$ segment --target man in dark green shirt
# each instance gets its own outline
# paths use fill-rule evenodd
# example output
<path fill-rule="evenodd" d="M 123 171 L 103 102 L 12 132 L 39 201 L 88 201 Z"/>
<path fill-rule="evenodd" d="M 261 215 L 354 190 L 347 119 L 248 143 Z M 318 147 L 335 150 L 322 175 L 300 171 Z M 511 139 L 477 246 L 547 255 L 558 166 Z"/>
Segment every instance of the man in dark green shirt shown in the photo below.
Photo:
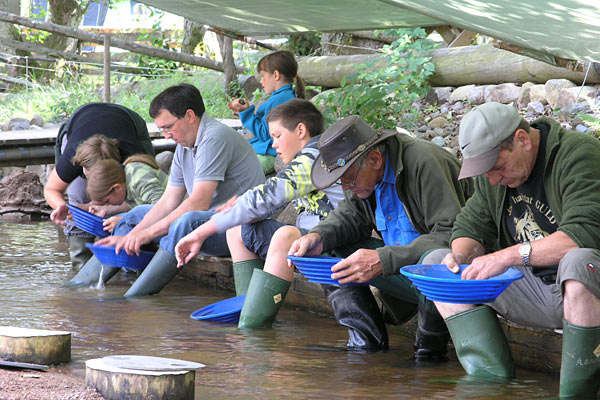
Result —
<path fill-rule="evenodd" d="M 600 274 L 595 267 L 600 267 L 600 173 L 597 163 L 600 158 L 600 142 L 591 136 L 563 129 L 557 122 L 545 117 L 528 124 L 513 107 L 497 103 L 486 103 L 466 114 L 460 125 L 459 142 L 464 158 L 460 178 L 476 177 L 475 192 L 457 217 L 451 239 L 451 250 L 437 250 L 425 258 L 425 263 L 444 263 L 453 271 L 458 273 L 458 264 L 471 264 L 462 274 L 462 279 L 483 279 L 501 274 L 511 267 L 521 270 L 525 277 L 513 283 L 491 303 L 484 305 L 436 303 L 437 308 L 445 318 L 460 361 L 468 374 L 511 377 L 514 373 L 510 351 L 495 314 L 524 325 L 551 328 L 563 328 L 563 349 L 560 386 L 560 397 L 595 397 L 598 390 L 600 371 Z"/>
<path fill-rule="evenodd" d="M 429 142 L 411 137 L 408 132 L 376 131 L 357 116 L 349 116 L 333 124 L 319 139 L 319 156 L 312 166 L 312 181 L 317 188 L 326 187 L 339 180 L 345 190 L 345 197 L 337 208 L 307 234 L 293 244 L 289 253 L 296 256 L 313 255 L 334 251 L 339 257 L 347 257 L 332 268 L 332 278 L 343 284 L 369 282 L 380 290 L 383 300 L 396 317 L 394 323 L 401 323 L 409 311 L 418 308 L 419 318 L 414 355 L 418 359 L 443 359 L 446 353 L 447 331 L 441 319 L 430 302 L 426 308 L 407 278 L 398 273 L 402 266 L 417 263 L 425 252 L 448 244 L 454 219 L 472 192 L 472 182 L 468 180 L 458 181 L 460 166 L 458 159 L 445 150 Z M 324 289 L 339 323 L 349 328 L 348 348 L 387 349 L 387 334 L 369 287 L 352 285 L 346 286 L 326 285 Z M 382 240 L 370 237 L 375 229 Z"/>

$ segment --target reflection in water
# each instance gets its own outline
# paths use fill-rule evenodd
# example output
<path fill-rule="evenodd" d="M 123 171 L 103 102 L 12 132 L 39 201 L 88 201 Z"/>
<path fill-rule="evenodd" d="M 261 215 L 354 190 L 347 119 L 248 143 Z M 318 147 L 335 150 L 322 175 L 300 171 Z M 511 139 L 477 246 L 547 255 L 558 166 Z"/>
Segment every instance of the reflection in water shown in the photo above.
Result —
<path fill-rule="evenodd" d="M 412 340 L 406 336 L 391 335 L 390 351 L 384 353 L 356 354 L 335 350 L 344 347 L 347 333 L 333 320 L 309 313 L 283 308 L 273 329 L 242 331 L 235 326 L 193 320 L 188 316 L 196 309 L 233 295 L 227 292 L 209 289 L 183 279 L 176 279 L 158 296 L 128 299 L 121 298 L 135 277 L 133 273 L 118 273 L 101 291 L 94 288 L 61 288 L 61 283 L 73 276 L 64 239 L 59 229 L 49 222 L 31 223 L 0 222 L 0 325 L 73 331 L 72 362 L 59 370 L 85 376 L 85 360 L 109 355 L 128 354 L 169 357 L 199 362 L 207 365 L 196 374 L 196 398 L 224 399 L 241 398 L 269 399 L 342 398 L 380 399 L 384 398 L 483 399 L 546 398 L 558 393 L 558 377 L 524 371 L 518 371 L 519 379 L 504 383 L 492 383 L 467 378 L 455 358 L 444 364 L 416 365 L 412 359 Z"/>

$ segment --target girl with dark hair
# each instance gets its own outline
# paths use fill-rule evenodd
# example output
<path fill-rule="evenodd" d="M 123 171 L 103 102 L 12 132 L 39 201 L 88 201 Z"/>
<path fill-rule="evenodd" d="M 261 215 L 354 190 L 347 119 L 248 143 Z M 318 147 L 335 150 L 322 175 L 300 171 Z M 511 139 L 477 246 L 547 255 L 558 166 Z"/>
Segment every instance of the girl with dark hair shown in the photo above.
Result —
<path fill-rule="evenodd" d="M 260 82 L 266 94 L 271 96 L 255 111 L 255 106 L 235 97 L 227 106 L 240 117 L 242 124 L 255 136 L 249 140 L 257 154 L 265 174 L 273 172 L 276 153 L 273 148 L 266 117 L 269 111 L 277 106 L 295 98 L 304 98 L 305 90 L 304 83 L 301 78 L 297 75 L 298 65 L 292 53 L 285 51 L 277 51 L 264 56 L 258 63 L 257 70 L 261 77 Z M 296 89 L 292 88 L 295 79 Z"/>

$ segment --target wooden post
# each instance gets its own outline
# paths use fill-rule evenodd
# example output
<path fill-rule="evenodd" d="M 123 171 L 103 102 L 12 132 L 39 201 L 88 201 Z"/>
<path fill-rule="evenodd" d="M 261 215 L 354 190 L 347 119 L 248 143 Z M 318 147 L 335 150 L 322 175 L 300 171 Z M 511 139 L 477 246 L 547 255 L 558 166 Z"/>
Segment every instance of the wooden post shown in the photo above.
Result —
<path fill-rule="evenodd" d="M 110 103 L 110 35 L 105 33 L 104 38 L 104 102 Z"/>

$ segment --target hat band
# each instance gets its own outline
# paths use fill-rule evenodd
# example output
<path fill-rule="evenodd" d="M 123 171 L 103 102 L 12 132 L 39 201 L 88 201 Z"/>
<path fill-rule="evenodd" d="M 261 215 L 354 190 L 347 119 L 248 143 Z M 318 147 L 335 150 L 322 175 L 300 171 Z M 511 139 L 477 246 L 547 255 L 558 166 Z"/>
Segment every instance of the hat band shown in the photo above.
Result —
<path fill-rule="evenodd" d="M 322 158 L 321 165 L 324 170 L 329 173 L 338 168 L 343 167 L 352 159 L 357 155 L 363 152 L 370 146 L 379 139 L 382 133 L 381 129 L 375 132 L 376 134 L 374 135 L 366 142 L 357 146 L 357 148 L 345 156 L 335 161 L 336 162 L 327 166 Z"/>

